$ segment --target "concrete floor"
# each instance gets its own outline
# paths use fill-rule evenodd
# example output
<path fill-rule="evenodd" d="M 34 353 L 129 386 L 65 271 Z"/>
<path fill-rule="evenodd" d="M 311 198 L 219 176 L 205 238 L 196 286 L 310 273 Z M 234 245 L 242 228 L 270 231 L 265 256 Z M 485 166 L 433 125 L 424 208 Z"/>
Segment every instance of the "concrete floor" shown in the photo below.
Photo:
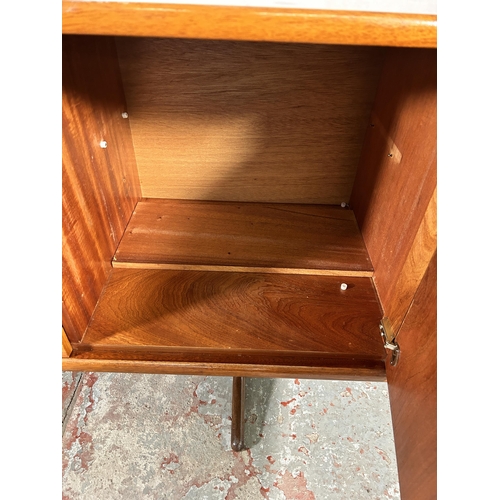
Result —
<path fill-rule="evenodd" d="M 178 500 L 255 500 L 396 499 L 400 498 L 389 402 L 386 383 L 280 379 L 247 379 L 246 388 L 245 438 L 248 449 L 238 453 L 232 451 L 230 445 L 232 379 L 223 377 L 179 376 L 96 373 L 75 374 L 64 372 L 63 380 L 63 500 L 153 499 Z"/>

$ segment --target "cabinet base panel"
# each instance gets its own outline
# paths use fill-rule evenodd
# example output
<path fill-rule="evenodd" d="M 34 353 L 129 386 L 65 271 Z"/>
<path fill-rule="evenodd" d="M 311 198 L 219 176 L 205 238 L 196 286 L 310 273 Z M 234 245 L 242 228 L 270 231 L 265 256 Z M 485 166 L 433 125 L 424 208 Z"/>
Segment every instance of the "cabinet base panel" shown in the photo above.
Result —
<path fill-rule="evenodd" d="M 67 371 L 79 371 L 133 373 L 182 375 L 217 376 L 247 377 L 258 378 L 292 378 L 338 380 L 386 381 L 386 370 L 383 362 L 373 363 L 371 367 L 363 368 L 288 366 L 274 366 L 254 364 L 208 363 L 180 362 L 156 361 L 118 360 L 99 358 L 82 358 L 77 355 L 69 358 L 64 358 L 62 362 L 62 370 Z"/>

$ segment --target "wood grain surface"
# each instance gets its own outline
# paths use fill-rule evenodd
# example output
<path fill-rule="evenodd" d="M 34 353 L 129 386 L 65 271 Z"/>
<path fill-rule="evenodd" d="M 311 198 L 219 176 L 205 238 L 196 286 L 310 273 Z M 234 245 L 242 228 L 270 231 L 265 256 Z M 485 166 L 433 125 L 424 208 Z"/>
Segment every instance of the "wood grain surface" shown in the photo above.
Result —
<path fill-rule="evenodd" d="M 435 252 L 437 247 L 437 190 L 435 190 L 421 223 L 409 253 L 405 261 L 402 269 L 398 277 L 392 284 L 389 293 L 391 300 L 386 305 L 385 315 L 390 319 L 395 336 L 397 337 L 400 327 L 422 279 Z"/>
<path fill-rule="evenodd" d="M 340 204 L 349 200 L 386 49 L 370 47 L 339 47 L 323 45 L 281 44 L 196 40 L 118 38 L 117 43 L 143 197 L 155 198 L 290 203 Z"/>
<path fill-rule="evenodd" d="M 386 381 L 384 362 L 374 362 L 368 367 L 347 367 L 342 366 L 326 367 L 313 367 L 303 363 L 300 358 L 294 360 L 293 364 L 280 366 L 259 364 L 223 363 L 208 363 L 130 360 L 122 359 L 116 360 L 96 357 L 82 358 L 74 356 L 70 358 L 64 358 L 62 362 L 62 369 L 69 371 L 85 371 L 108 372 L 192 375 L 259 377 L 276 378 L 301 378 L 333 380 Z"/>
<path fill-rule="evenodd" d="M 139 269 L 187 271 L 207 271 L 230 272 L 235 272 L 239 273 L 244 272 L 260 273 L 281 274 L 315 275 L 326 276 L 357 277 L 373 277 L 373 271 L 356 271 L 332 269 L 325 270 L 321 269 L 305 268 L 266 267 L 233 266 L 223 265 L 180 264 L 156 263 L 118 262 L 113 262 L 113 267 L 118 268 L 135 269 Z"/>
<path fill-rule="evenodd" d="M 238 350 L 222 348 L 171 347 L 155 346 L 120 345 L 106 345 L 102 344 L 94 345 L 82 343 L 76 344 L 70 357 L 82 360 L 93 360 L 102 362 L 121 361 L 190 363 L 199 364 L 207 363 L 216 364 L 235 364 L 250 365 L 255 364 L 278 367 L 294 365 L 301 366 L 307 366 L 314 370 L 326 368 L 353 370 L 360 369 L 367 370 L 372 369 L 377 370 L 385 362 L 380 358 L 369 358 L 364 354 L 357 355 L 336 353 L 333 357 L 330 353 L 311 351 L 280 351 L 253 349 Z"/>
<path fill-rule="evenodd" d="M 62 328 L 62 356 L 64 357 L 68 357 L 71 355 L 72 351 L 72 347 L 70 342 L 65 332 L 64 328 Z"/>
<path fill-rule="evenodd" d="M 396 367 L 392 367 L 387 362 L 387 373 L 399 477 L 401 497 L 406 500 L 431 500 L 437 498 L 437 291 L 436 287 L 437 271 L 437 253 L 435 253 L 422 280 L 410 309 L 400 330 L 397 340 L 401 349 L 400 361 Z"/>
<path fill-rule="evenodd" d="M 403 302 L 401 277 L 412 279 L 413 293 L 433 251 L 415 241 L 420 227 L 428 237 L 432 247 L 435 236 L 431 225 L 427 224 L 435 215 L 432 199 L 435 192 L 437 179 L 436 158 L 436 81 L 437 71 L 435 50 L 414 49 L 391 49 L 384 68 L 373 112 L 376 117 L 368 128 L 366 139 L 350 202 L 362 234 L 375 271 L 374 280 L 384 312 L 396 312 L 397 320 L 401 321 L 401 310 L 406 310 L 411 301 L 411 289 L 409 296 L 405 290 Z M 388 156 L 391 152 L 387 146 L 394 142 L 401 154 L 400 162 L 395 156 Z M 426 213 L 430 219 L 423 221 Z M 388 143 L 387 135 L 392 139 Z"/>
<path fill-rule="evenodd" d="M 83 2 L 63 0 L 62 6 L 62 33 L 191 38 L 286 42 L 300 42 L 330 44 L 437 47 L 437 16 L 428 15 L 322 10 L 185 5 L 151 3 L 99 2 Z"/>
<path fill-rule="evenodd" d="M 347 359 L 354 358 L 361 365 L 367 360 L 384 361 L 385 355 L 378 329 L 381 313 L 370 278 L 349 278 L 347 291 L 340 290 L 341 279 L 336 277 L 233 273 L 114 269 L 80 347 L 95 351 L 101 348 L 137 347 L 159 348 L 165 352 L 177 352 L 193 356 L 192 360 L 203 362 L 205 353 L 255 355 L 272 360 L 273 355 L 296 354 L 298 359 L 310 353 L 312 358 L 320 354 Z"/>
<path fill-rule="evenodd" d="M 183 270 L 188 266 L 214 266 L 218 269 L 237 269 L 256 272 L 264 270 L 271 272 L 314 274 L 327 274 L 333 270 L 336 274 L 360 272 L 371 275 L 373 271 L 364 243 L 351 210 L 333 206 L 316 205 L 240 203 L 146 199 L 138 203 L 117 250 L 113 262 L 113 267 L 142 267 L 142 263 L 173 266 L 178 264 Z"/>
<path fill-rule="evenodd" d="M 63 139 L 62 205 L 63 209 L 63 269 L 63 326 L 70 340 L 77 343 L 81 339 L 111 269 L 111 259 L 140 194 L 140 189 L 128 121 L 122 118 L 121 113 L 126 110 L 115 46 L 113 40 L 105 37 L 90 37 L 64 36 L 62 57 L 63 109 L 62 123 Z M 106 150 L 100 147 L 101 140 L 108 141 Z"/>

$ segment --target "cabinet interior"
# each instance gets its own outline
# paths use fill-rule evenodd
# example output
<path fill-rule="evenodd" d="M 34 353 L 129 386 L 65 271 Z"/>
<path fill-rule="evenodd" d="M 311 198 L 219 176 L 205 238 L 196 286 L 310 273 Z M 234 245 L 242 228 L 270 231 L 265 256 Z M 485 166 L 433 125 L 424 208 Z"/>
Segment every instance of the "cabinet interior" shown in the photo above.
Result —
<path fill-rule="evenodd" d="M 397 286 L 435 191 L 435 130 L 435 51 L 359 46 L 63 35 L 63 327 L 73 346 L 72 358 L 88 361 L 93 369 L 120 370 L 128 362 L 127 371 L 201 373 L 210 369 L 212 374 L 377 379 L 385 377 L 385 353 L 379 333 L 379 322 L 395 302 L 401 311 L 410 299 Z"/>

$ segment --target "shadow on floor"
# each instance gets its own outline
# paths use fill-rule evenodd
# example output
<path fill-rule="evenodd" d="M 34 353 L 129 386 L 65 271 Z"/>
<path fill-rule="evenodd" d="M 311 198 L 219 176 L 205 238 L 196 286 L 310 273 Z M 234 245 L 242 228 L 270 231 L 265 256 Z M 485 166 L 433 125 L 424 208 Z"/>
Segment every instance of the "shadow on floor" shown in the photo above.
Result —
<path fill-rule="evenodd" d="M 274 379 L 258 378 L 245 378 L 245 385 L 245 445 L 248 449 L 259 442 L 263 436 L 263 424 L 266 420 L 270 404 L 270 402 L 276 382 Z"/>

